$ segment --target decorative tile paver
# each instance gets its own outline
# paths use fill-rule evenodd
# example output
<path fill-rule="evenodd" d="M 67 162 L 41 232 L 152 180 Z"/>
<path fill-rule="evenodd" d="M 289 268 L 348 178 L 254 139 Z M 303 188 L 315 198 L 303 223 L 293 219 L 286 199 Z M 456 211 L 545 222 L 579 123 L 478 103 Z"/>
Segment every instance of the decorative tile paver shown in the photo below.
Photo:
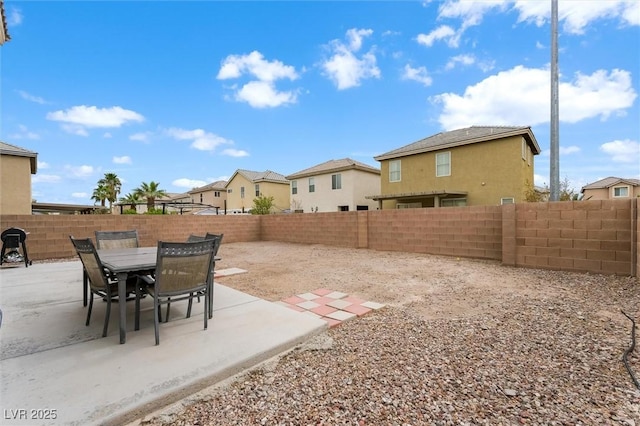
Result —
<path fill-rule="evenodd" d="M 374 310 L 380 309 L 386 305 L 368 301 L 337 291 L 324 288 L 320 288 L 311 292 L 295 295 L 281 301 L 275 302 L 277 303 L 308 315 L 323 319 L 331 327 L 337 326 L 344 321 L 362 316 Z"/>

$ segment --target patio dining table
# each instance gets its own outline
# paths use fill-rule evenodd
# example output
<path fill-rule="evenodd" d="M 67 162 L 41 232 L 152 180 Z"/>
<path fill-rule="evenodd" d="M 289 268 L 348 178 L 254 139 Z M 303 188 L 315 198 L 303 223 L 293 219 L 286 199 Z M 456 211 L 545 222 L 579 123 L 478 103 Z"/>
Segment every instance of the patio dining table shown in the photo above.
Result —
<path fill-rule="evenodd" d="M 100 259 L 104 267 L 108 269 L 111 273 L 117 276 L 118 282 L 118 295 L 126 295 L 126 281 L 129 276 L 137 274 L 149 274 L 154 272 L 156 268 L 157 256 L 157 246 L 152 247 L 125 248 L 113 249 L 103 249 L 97 250 Z M 126 343 L 126 302 L 124 303 L 118 303 L 119 307 L 119 316 L 120 344 Z M 208 313 L 210 319 L 212 317 L 213 273 L 212 272 L 208 290 L 209 304 L 210 309 Z M 216 255 L 213 262 L 220 260 Z"/>

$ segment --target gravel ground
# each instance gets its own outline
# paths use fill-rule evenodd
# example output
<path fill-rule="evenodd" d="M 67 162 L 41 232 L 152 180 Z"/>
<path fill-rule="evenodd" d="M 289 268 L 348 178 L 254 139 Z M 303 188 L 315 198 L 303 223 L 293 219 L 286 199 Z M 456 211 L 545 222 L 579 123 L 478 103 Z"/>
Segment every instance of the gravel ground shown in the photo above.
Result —
<path fill-rule="evenodd" d="M 216 268 L 239 267 L 250 272 L 220 279 L 223 284 L 271 301 L 324 287 L 388 305 L 384 308 L 331 329 L 286 354 L 145 419 L 144 425 L 508 425 L 640 425 L 640 395 L 622 361 L 623 352 L 631 345 L 631 323 L 621 311 L 640 321 L 640 280 L 633 278 L 505 267 L 495 262 L 416 254 L 262 242 L 223 244 L 220 253 L 223 259 Z M 640 380 L 640 347 L 629 358 L 632 370 Z"/>

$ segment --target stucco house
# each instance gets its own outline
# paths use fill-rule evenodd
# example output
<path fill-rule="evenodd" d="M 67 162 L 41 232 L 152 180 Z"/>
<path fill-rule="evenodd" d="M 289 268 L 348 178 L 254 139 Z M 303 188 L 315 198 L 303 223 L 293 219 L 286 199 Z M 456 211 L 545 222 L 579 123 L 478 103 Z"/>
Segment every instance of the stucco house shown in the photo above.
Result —
<path fill-rule="evenodd" d="M 0 214 L 32 214 L 32 198 L 31 175 L 37 173 L 37 153 L 28 150 L 20 147 L 3 142 L 0 142 Z"/>
<path fill-rule="evenodd" d="M 201 187 L 195 188 L 188 192 L 191 203 L 203 205 L 202 207 L 208 207 L 221 213 L 222 214 L 226 208 L 227 200 L 227 191 L 226 187 L 227 181 L 219 180 Z M 193 209 L 195 214 L 203 208 Z"/>
<path fill-rule="evenodd" d="M 374 200 L 365 198 L 368 195 L 380 193 L 380 170 L 376 168 L 349 158 L 336 160 L 330 160 L 325 162 L 286 176 L 290 183 L 291 207 L 292 211 L 313 212 L 327 212 L 365 210 L 374 210 L 378 208 L 378 203 Z"/>
<path fill-rule="evenodd" d="M 280 174 L 269 170 L 260 172 L 238 169 L 233 174 L 225 186 L 227 197 L 227 214 L 240 213 L 248 213 L 253 206 L 253 201 L 257 196 L 274 197 L 274 212 L 280 212 L 289 208 L 289 182 L 286 177 Z"/>
<path fill-rule="evenodd" d="M 540 154 L 541 150 L 530 127 L 473 126 L 466 128 L 440 133 L 374 157 L 381 165 L 381 194 L 367 197 L 379 202 L 380 207 L 385 209 L 396 208 L 497 205 L 523 201 L 527 187 L 533 184 L 534 174 L 534 156 Z"/>
<path fill-rule="evenodd" d="M 608 177 L 586 185 L 581 188 L 582 200 L 603 200 L 610 199 L 633 198 L 640 197 L 640 179 Z"/>

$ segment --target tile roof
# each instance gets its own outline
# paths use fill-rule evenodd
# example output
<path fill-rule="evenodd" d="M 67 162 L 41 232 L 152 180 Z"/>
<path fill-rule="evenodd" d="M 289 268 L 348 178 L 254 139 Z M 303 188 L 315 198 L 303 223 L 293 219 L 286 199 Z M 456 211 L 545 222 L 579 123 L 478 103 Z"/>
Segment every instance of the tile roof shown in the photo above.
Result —
<path fill-rule="evenodd" d="M 31 173 L 36 175 L 37 169 L 37 153 L 17 146 L 0 141 L 0 154 L 4 155 L 8 155 L 26 157 L 30 158 Z"/>
<path fill-rule="evenodd" d="M 8 30 L 5 13 L 4 6 L 4 1 L 0 1 L 0 17 L 1 21 L 0 32 L 0 45 L 1 45 L 5 42 L 10 40 L 11 36 L 9 35 Z"/>
<path fill-rule="evenodd" d="M 380 175 L 380 169 L 368 165 L 348 158 L 343 158 L 345 159 L 331 160 L 325 162 L 289 175 L 286 178 L 290 180 L 310 176 L 353 169 Z"/>
<path fill-rule="evenodd" d="M 261 182 L 288 183 L 286 177 L 278 173 L 268 170 L 263 172 L 259 172 L 241 169 L 237 169 L 236 173 L 241 175 L 252 182 Z M 232 177 L 230 180 L 233 180 L 233 175 Z"/>
<path fill-rule="evenodd" d="M 228 182 L 223 180 L 219 180 L 200 187 L 193 188 L 191 191 L 188 191 L 189 194 L 197 192 L 201 192 L 214 189 L 226 190 L 225 188 L 227 183 Z"/>
<path fill-rule="evenodd" d="M 476 143 L 489 141 L 519 135 L 525 137 L 535 154 L 539 154 L 541 150 L 532 132 L 530 127 L 490 126 L 471 126 L 471 127 L 444 132 L 439 133 L 402 147 L 393 150 L 375 157 L 374 158 L 378 161 L 444 149 Z"/>
<path fill-rule="evenodd" d="M 593 182 L 582 187 L 581 192 L 582 192 L 586 189 L 599 189 L 608 188 L 619 183 L 625 183 L 635 187 L 636 186 L 640 186 L 640 180 L 638 179 L 625 178 L 613 177 L 608 177 L 603 179 Z"/>

